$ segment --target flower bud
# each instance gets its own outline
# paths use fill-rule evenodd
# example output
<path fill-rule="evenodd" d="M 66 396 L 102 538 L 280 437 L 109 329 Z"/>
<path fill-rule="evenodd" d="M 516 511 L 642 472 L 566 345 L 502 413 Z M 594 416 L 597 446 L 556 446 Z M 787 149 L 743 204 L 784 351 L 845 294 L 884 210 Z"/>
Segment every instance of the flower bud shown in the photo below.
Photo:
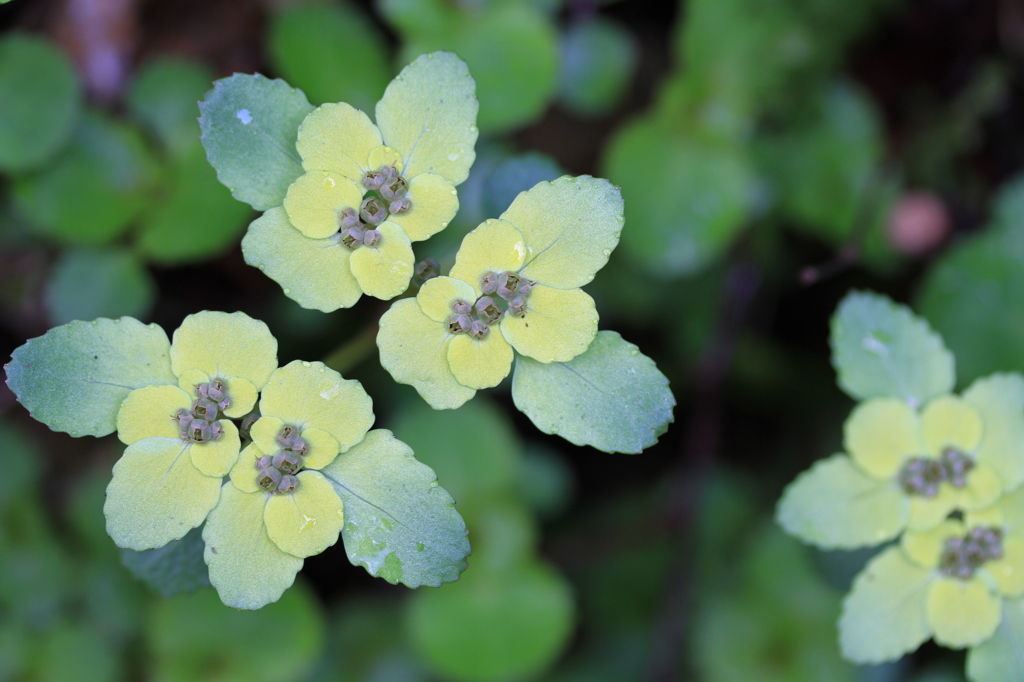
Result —
<path fill-rule="evenodd" d="M 510 315 L 517 316 L 525 315 L 526 309 L 526 299 L 522 295 L 518 295 L 511 299 L 508 304 L 508 311 Z"/>
<path fill-rule="evenodd" d="M 428 257 L 416 263 L 414 271 L 414 277 L 419 281 L 424 282 L 440 275 L 439 265 L 435 259 Z M 392 213 L 397 212 L 392 209 Z"/>
<path fill-rule="evenodd" d="M 283 494 L 288 494 L 292 493 L 297 489 L 299 482 L 296 476 L 292 475 L 283 475 L 277 488 L 277 492 Z"/>
<path fill-rule="evenodd" d="M 378 230 L 374 229 L 369 229 L 364 232 L 363 239 L 363 245 L 369 247 L 375 247 L 380 243 L 382 236 Z"/>
<path fill-rule="evenodd" d="M 411 209 L 411 202 L 408 197 L 403 197 L 391 201 L 389 205 L 389 212 L 393 214 L 401 214 L 406 212 Z"/>
<path fill-rule="evenodd" d="M 200 443 L 208 442 L 213 439 L 213 432 L 209 421 L 202 419 L 193 419 L 188 429 L 188 439 L 193 442 Z"/>
<path fill-rule="evenodd" d="M 392 178 L 388 179 L 380 188 L 380 192 L 383 198 L 390 202 L 405 197 L 408 191 L 407 184 L 403 178 L 397 174 Z"/>
<path fill-rule="evenodd" d="M 259 471 L 257 475 L 257 483 L 259 487 L 269 492 L 276 491 L 282 480 L 282 474 L 276 469 L 271 466 Z"/>
<path fill-rule="evenodd" d="M 497 275 L 492 271 L 488 271 L 481 276 L 481 289 L 484 294 L 493 294 L 496 292 L 498 284 L 497 279 Z"/>
<path fill-rule="evenodd" d="M 210 421 L 216 420 L 219 409 L 218 405 L 213 400 L 205 398 L 201 398 L 194 401 L 192 407 L 192 412 L 195 418 Z"/>
<path fill-rule="evenodd" d="M 362 183 L 365 188 L 372 191 L 378 190 L 386 180 L 386 176 L 383 170 L 372 171 L 368 171 L 364 176 Z"/>
<path fill-rule="evenodd" d="M 259 471 L 267 468 L 272 465 L 272 456 L 268 455 L 264 455 L 258 459 L 256 463 L 256 469 Z"/>
<path fill-rule="evenodd" d="M 481 340 L 486 337 L 489 332 L 489 328 L 486 324 L 479 320 L 473 320 L 471 326 L 470 335 L 479 340 Z"/>
<path fill-rule="evenodd" d="M 492 298 L 487 296 L 482 296 L 476 303 L 474 307 L 478 316 L 487 324 L 493 324 L 499 320 L 503 312 Z"/>
<path fill-rule="evenodd" d="M 283 474 L 293 474 L 297 472 L 302 468 L 303 462 L 302 458 L 295 452 L 288 450 L 283 450 L 274 455 L 272 462 L 273 467 L 277 469 Z"/>
<path fill-rule="evenodd" d="M 354 249 L 363 243 L 364 233 L 364 229 L 358 226 L 342 229 L 341 236 L 341 241 L 344 246 L 350 249 Z"/>
<path fill-rule="evenodd" d="M 360 210 L 360 217 L 368 224 L 376 226 L 383 222 L 388 217 L 388 210 L 386 205 L 377 197 L 372 196 L 363 200 Z"/>
<path fill-rule="evenodd" d="M 452 315 L 447 319 L 448 331 L 453 334 L 469 332 L 471 328 L 472 322 L 471 318 L 467 315 Z"/>
<path fill-rule="evenodd" d="M 459 298 L 452 302 L 451 309 L 458 315 L 468 315 L 472 313 L 473 305 L 464 299 Z"/>
<path fill-rule="evenodd" d="M 227 398 L 227 387 L 224 381 L 220 379 L 213 379 L 207 386 L 207 397 L 216 404 Z"/>
<path fill-rule="evenodd" d="M 341 228 L 343 229 L 348 228 L 359 227 L 361 223 L 358 213 L 356 210 L 350 207 L 346 207 L 341 212 L 339 216 Z"/>

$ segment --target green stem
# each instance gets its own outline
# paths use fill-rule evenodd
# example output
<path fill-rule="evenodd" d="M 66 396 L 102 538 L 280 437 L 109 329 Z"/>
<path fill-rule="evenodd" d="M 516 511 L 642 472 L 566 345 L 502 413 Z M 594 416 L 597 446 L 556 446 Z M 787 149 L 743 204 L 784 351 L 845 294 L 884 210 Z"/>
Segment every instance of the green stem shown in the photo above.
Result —
<path fill-rule="evenodd" d="M 358 364 L 375 349 L 375 340 L 379 326 L 374 323 L 367 326 L 357 335 L 338 347 L 323 359 L 323 363 L 343 375 Z"/>

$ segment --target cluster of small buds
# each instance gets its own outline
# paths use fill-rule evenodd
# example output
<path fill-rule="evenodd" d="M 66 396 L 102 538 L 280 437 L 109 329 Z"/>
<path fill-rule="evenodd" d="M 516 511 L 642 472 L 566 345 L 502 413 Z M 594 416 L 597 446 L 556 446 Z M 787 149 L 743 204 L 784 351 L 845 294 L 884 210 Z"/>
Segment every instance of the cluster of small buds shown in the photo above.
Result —
<path fill-rule="evenodd" d="M 179 426 L 179 431 L 182 439 L 189 442 L 202 443 L 215 441 L 221 437 L 223 430 L 218 421 L 220 415 L 231 403 L 225 382 L 220 379 L 215 379 L 208 383 L 195 385 L 197 397 L 194 401 L 190 410 L 182 409 L 173 417 Z"/>
<path fill-rule="evenodd" d="M 488 334 L 490 326 L 498 323 L 505 314 L 523 316 L 526 312 L 526 302 L 535 283 L 520 277 L 514 273 L 506 272 L 499 273 L 487 272 L 481 278 L 481 289 L 483 293 L 473 304 L 464 299 L 457 299 L 451 304 L 452 314 L 447 321 L 449 333 L 467 333 L 478 339 L 482 339 Z"/>
<path fill-rule="evenodd" d="M 993 526 L 980 526 L 972 529 L 963 537 L 954 537 L 946 539 L 939 562 L 939 570 L 944 575 L 965 580 L 970 579 L 978 568 L 988 561 L 1003 558 L 1002 538 L 1003 533 L 1001 528 Z"/>
<path fill-rule="evenodd" d="M 258 485 L 263 489 L 269 492 L 283 494 L 293 493 L 297 488 L 299 483 L 297 475 L 303 468 L 303 457 L 308 450 L 308 443 L 302 439 L 298 427 L 285 425 L 278 434 L 276 439 L 281 448 L 274 456 L 265 455 L 258 459 L 256 463 Z"/>
<path fill-rule="evenodd" d="M 340 215 L 340 227 L 341 243 L 352 250 L 361 246 L 373 247 L 380 243 L 381 235 L 376 228 L 392 214 L 400 214 L 408 211 L 412 207 L 408 195 L 408 187 L 406 182 L 393 166 L 385 166 L 378 170 L 366 172 L 362 185 L 368 190 L 363 199 L 358 211 L 353 208 L 344 208 Z"/>
<path fill-rule="evenodd" d="M 933 497 L 937 494 L 941 484 L 946 481 L 957 488 L 965 487 L 968 473 L 974 466 L 974 462 L 969 456 L 954 448 L 947 447 L 938 459 L 923 457 L 909 459 L 899 473 L 898 480 L 903 490 L 909 494 Z"/>

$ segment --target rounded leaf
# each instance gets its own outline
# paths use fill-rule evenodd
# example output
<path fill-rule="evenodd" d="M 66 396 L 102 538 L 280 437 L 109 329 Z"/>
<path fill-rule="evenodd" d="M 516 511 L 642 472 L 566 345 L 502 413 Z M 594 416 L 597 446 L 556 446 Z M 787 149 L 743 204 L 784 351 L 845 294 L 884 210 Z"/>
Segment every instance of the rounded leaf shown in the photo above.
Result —
<path fill-rule="evenodd" d="M 894 547 L 884 551 L 869 562 L 854 581 L 852 589 L 843 602 L 843 611 L 839 621 L 839 639 L 843 656 L 856 663 L 870 664 L 894 660 L 909 652 L 913 651 L 929 638 L 931 630 L 926 612 L 926 603 L 932 578 L 932 571 L 909 562 L 900 549 Z"/>
<path fill-rule="evenodd" d="M 117 414 L 117 426 L 118 438 L 127 445 L 148 437 L 180 438 L 180 428 L 175 417 L 179 410 L 191 410 L 193 397 L 176 386 L 164 385 L 145 387 L 132 391 L 123 402 Z"/>
<path fill-rule="evenodd" d="M 984 433 L 975 454 L 977 460 L 996 470 L 1002 480 L 1003 488 L 1007 491 L 1015 490 L 1024 480 L 1024 379 L 1018 374 L 998 374 L 975 381 L 963 394 L 963 399 L 975 407 L 984 421 Z"/>
<path fill-rule="evenodd" d="M 414 271 L 415 259 L 409 239 L 400 227 L 386 220 L 377 229 L 381 235 L 381 240 L 375 247 L 363 246 L 353 251 L 350 260 L 351 269 L 361 289 L 368 295 L 384 300 L 388 300 L 402 294 L 408 287 Z"/>
<path fill-rule="evenodd" d="M 366 114 L 345 102 L 324 104 L 309 114 L 300 125 L 296 147 L 302 158 L 303 167 L 307 170 L 329 171 L 333 174 L 340 174 L 354 183 L 361 183 L 368 166 L 369 154 L 382 144 L 380 132 Z"/>
<path fill-rule="evenodd" d="M 879 544 L 894 538 L 906 527 L 909 510 L 909 502 L 893 481 L 875 479 L 865 474 L 845 455 L 836 455 L 816 464 L 787 487 L 778 505 L 777 518 L 781 526 L 789 533 L 820 547 L 849 549 Z"/>
<path fill-rule="evenodd" d="M 204 559 L 209 568 L 211 582 L 225 605 L 241 609 L 256 609 L 278 600 L 286 589 L 292 585 L 296 573 L 302 568 L 303 560 L 280 550 L 267 534 L 264 523 L 264 509 L 270 495 L 262 491 L 251 493 L 243 492 L 230 483 L 225 482 L 218 505 L 210 514 L 203 532 L 203 539 L 206 544 Z"/>
<path fill-rule="evenodd" d="M 598 315 L 594 301 L 588 294 L 579 289 L 556 289 L 541 285 L 536 285 L 527 299 L 526 313 L 522 315 L 505 315 L 500 323 L 501 333 L 517 352 L 544 363 L 569 361 L 587 350 L 597 333 Z"/>
<path fill-rule="evenodd" d="M 478 390 L 498 385 L 508 374 L 512 367 L 513 353 L 512 346 L 498 333 L 492 330 L 481 341 L 466 334 L 455 334 L 448 346 L 447 357 L 448 363 L 457 381 L 465 386 Z"/>
<path fill-rule="evenodd" d="M 473 304 L 478 295 L 472 286 L 463 281 L 452 277 L 439 276 L 427 280 L 421 287 L 416 297 L 423 313 L 436 322 L 443 323 L 453 314 L 452 304 L 457 298 Z"/>
<path fill-rule="evenodd" d="M 191 369 L 199 369 L 211 377 L 241 377 L 247 379 L 259 389 L 263 387 L 270 375 L 277 367 L 277 343 L 266 324 L 240 312 L 230 313 L 205 311 L 187 316 L 173 335 L 170 352 L 172 368 L 176 375 Z"/>
<path fill-rule="evenodd" d="M 927 601 L 927 613 L 929 625 L 933 628 L 936 643 L 951 648 L 962 648 L 976 645 L 991 637 L 997 628 L 1001 618 L 1001 600 L 984 581 L 977 577 L 968 580 L 940 577 L 935 580 L 929 591 Z"/>
<path fill-rule="evenodd" d="M 946 447 L 953 447 L 965 453 L 972 453 L 981 441 L 983 430 L 982 420 L 977 410 L 967 402 L 955 396 L 949 395 L 935 398 L 926 405 L 921 414 L 921 431 L 928 453 L 938 457 Z"/>
<path fill-rule="evenodd" d="M 229 472 L 237 460 L 241 446 L 238 430 L 234 423 L 228 420 L 219 420 L 223 433 L 217 440 L 206 443 L 192 443 L 190 449 L 191 456 L 194 466 L 208 476 L 216 477 L 218 480 Z"/>
<path fill-rule="evenodd" d="M 459 203 L 457 193 L 453 185 L 439 175 L 424 173 L 408 180 L 408 196 L 412 207 L 405 213 L 391 215 L 388 220 L 400 226 L 412 242 L 424 240 L 447 227 L 458 211 Z"/>
<path fill-rule="evenodd" d="M 343 452 L 360 441 L 373 423 L 372 401 L 358 381 L 343 379 L 341 375 L 319 362 L 311 363 L 296 360 L 277 370 L 264 387 L 260 403 L 261 414 L 278 418 L 301 429 L 316 428 L 327 432 L 337 440 L 340 451 Z"/>
<path fill-rule="evenodd" d="M 217 503 L 220 492 L 220 479 L 205 475 L 192 464 L 189 444 L 178 438 L 153 437 L 130 444 L 113 468 L 113 478 L 108 486 L 104 506 L 108 532 L 118 546 L 138 550 L 157 548 L 182 537 L 191 529 L 201 524 Z"/>
<path fill-rule="evenodd" d="M 476 118 L 479 107 L 475 94 L 475 84 L 465 63 L 452 53 L 436 52 L 421 56 L 407 66 L 388 86 L 376 109 L 376 118 L 384 143 L 399 152 L 403 160 L 403 172 L 410 178 L 426 173 L 438 174 L 456 186 L 465 180 L 475 158 L 475 145 L 478 135 Z"/>
<path fill-rule="evenodd" d="M 318 240 L 308 239 L 288 221 L 287 213 L 281 206 L 269 210 L 251 224 L 242 242 L 242 249 L 247 263 L 257 267 L 282 287 L 285 294 L 304 307 L 328 312 L 353 306 L 363 293 L 351 271 L 350 262 L 351 252 L 334 238 Z"/>
<path fill-rule="evenodd" d="M 283 204 L 290 223 L 305 236 L 311 239 L 325 239 L 340 231 L 342 210 L 348 208 L 358 212 L 365 192 L 351 180 L 336 172 L 309 170 L 297 179 L 289 186 Z"/>
<path fill-rule="evenodd" d="M 559 289 L 578 288 L 592 281 L 596 272 L 606 264 L 611 253 L 617 245 L 624 222 L 623 203 L 620 191 L 607 180 L 588 176 L 574 177 L 566 176 L 551 182 L 542 182 L 520 194 L 500 217 L 513 225 L 521 234 L 528 248 L 526 259 L 521 270 L 523 276 Z"/>
<path fill-rule="evenodd" d="M 916 412 L 905 401 L 892 398 L 880 398 L 866 401 L 857 406 L 844 424 L 844 443 L 847 451 L 860 468 L 875 478 L 889 478 L 895 475 L 906 459 L 925 455 L 925 444 L 920 435 L 920 423 Z"/>
<path fill-rule="evenodd" d="M 300 558 L 319 554 L 336 542 L 344 524 L 342 502 L 331 485 L 319 471 L 307 471 L 298 473 L 299 487 L 291 494 L 271 495 L 265 507 L 264 516 L 268 535 L 280 549 Z"/>
<path fill-rule="evenodd" d="M 395 302 L 381 318 L 377 340 L 381 364 L 397 382 L 412 385 L 434 409 L 454 409 L 475 396 L 475 390 L 464 386 L 455 379 L 447 360 L 447 349 L 451 336 L 444 325 L 428 317 L 414 299 L 404 299 Z"/>
<path fill-rule="evenodd" d="M 479 297 L 481 292 L 480 285 L 480 277 L 488 271 L 499 273 L 506 271 L 518 272 L 527 257 L 527 248 L 522 235 L 510 222 L 490 218 L 465 236 L 456 256 L 456 261 L 450 272 L 450 276 L 461 280 L 473 286 Z"/>

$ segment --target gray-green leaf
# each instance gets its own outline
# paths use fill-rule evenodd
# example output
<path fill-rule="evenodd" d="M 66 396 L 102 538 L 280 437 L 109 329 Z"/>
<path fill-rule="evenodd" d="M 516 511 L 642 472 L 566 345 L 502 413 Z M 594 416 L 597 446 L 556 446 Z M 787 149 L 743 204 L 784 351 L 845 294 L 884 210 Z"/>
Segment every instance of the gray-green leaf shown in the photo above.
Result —
<path fill-rule="evenodd" d="M 200 113 L 201 140 L 221 182 L 229 188 L 235 198 L 248 203 L 257 210 L 265 210 L 282 204 L 287 188 L 303 171 L 300 158 L 295 148 L 299 124 L 313 108 L 300 90 L 292 88 L 282 80 L 270 80 L 260 75 L 236 74 L 230 77 L 216 81 L 213 89 L 199 105 Z"/>
<path fill-rule="evenodd" d="M 456 580 L 467 565 L 466 558 L 470 550 L 464 521 L 454 507 L 454 500 L 438 483 L 433 470 L 416 460 L 411 449 L 386 430 L 373 430 L 362 441 L 321 471 L 331 482 L 344 504 L 345 524 L 341 535 L 351 563 L 367 568 L 368 572 L 394 584 L 400 582 L 410 587 L 425 585 L 435 586 Z"/>
<path fill-rule="evenodd" d="M 924 320 L 915 316 L 907 307 L 896 304 L 887 297 L 868 292 L 853 292 L 842 301 L 831 323 L 832 362 L 837 372 L 839 386 L 854 399 L 861 400 L 876 397 L 898 397 L 914 405 L 922 405 L 931 398 L 952 391 L 955 379 L 954 358 L 941 339 Z"/>
<path fill-rule="evenodd" d="M 1003 600 L 1003 615 L 1000 625 L 992 637 L 979 645 L 969 649 L 966 662 L 966 675 L 973 682 L 1000 682 L 1024 679 L 1024 600 Z"/>
<path fill-rule="evenodd" d="M 668 381 L 651 360 L 614 331 L 601 331 L 586 352 L 569 362 L 545 364 L 524 356 L 518 356 L 513 380 L 512 393 L 515 405 L 528 416 L 542 432 L 560 435 L 576 445 L 589 445 L 607 452 L 638 453 L 656 442 L 673 418 L 674 397 L 668 387 Z"/>
<path fill-rule="evenodd" d="M 122 549 L 122 563 L 134 575 L 165 597 L 184 592 L 188 592 L 210 585 L 207 567 L 203 559 L 204 546 L 201 527 L 192 529 L 182 538 L 175 540 L 160 548 L 141 551 Z"/>
<path fill-rule="evenodd" d="M 29 170 L 41 166 L 60 150 L 70 137 L 81 107 L 81 93 L 73 68 L 65 56 L 47 41 L 21 34 L 10 34 L 0 42 L 0 92 L 4 93 L 0 101 L 0 170 L 15 172 Z"/>
<path fill-rule="evenodd" d="M 51 330 L 41 337 L 31 339 L 13 352 L 11 362 L 5 366 L 8 385 L 32 416 L 56 431 L 66 432 L 73 436 L 87 435 L 104 436 L 116 429 L 115 419 L 121 404 L 132 390 L 146 386 L 178 383 L 170 368 L 168 336 L 157 325 L 146 325 L 130 317 L 117 320 L 101 319 L 90 322 L 75 321 Z"/>
<path fill-rule="evenodd" d="M 68 249 L 63 253 L 51 273 L 46 292 L 45 303 L 50 322 L 57 325 L 74 320 L 90 320 L 102 317 L 130 316 L 138 318 L 147 316 L 153 302 L 156 286 L 149 272 L 133 253 L 120 248 L 94 249 Z"/>

